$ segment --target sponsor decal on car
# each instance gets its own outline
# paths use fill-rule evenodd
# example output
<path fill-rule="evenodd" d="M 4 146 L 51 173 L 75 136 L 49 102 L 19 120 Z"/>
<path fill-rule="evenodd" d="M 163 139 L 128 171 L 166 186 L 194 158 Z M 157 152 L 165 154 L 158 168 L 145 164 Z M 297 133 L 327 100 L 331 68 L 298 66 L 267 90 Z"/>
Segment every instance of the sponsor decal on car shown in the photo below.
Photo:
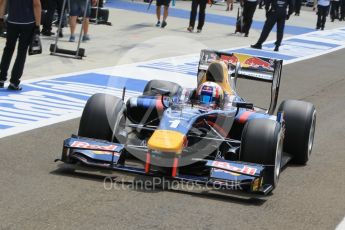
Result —
<path fill-rule="evenodd" d="M 69 146 L 75 148 L 92 149 L 100 150 L 111 151 L 116 151 L 117 145 L 103 145 L 105 146 L 99 145 L 94 145 L 87 142 L 77 141 L 75 141 Z"/>
<path fill-rule="evenodd" d="M 255 174 L 257 170 L 256 168 L 250 167 L 246 165 L 245 165 L 241 168 L 233 165 L 227 162 L 217 161 L 213 161 L 212 163 L 212 167 L 218 168 L 221 169 L 230 170 L 228 171 L 236 172 L 249 175 L 255 175 Z"/>

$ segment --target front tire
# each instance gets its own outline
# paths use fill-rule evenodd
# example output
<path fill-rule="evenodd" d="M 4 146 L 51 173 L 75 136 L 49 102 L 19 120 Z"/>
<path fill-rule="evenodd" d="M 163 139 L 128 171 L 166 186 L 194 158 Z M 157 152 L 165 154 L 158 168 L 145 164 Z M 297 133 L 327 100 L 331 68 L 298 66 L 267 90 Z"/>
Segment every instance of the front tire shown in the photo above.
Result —
<path fill-rule="evenodd" d="M 246 162 L 261 164 L 265 166 L 263 178 L 263 184 L 269 184 L 275 187 L 277 186 L 281 169 L 282 151 L 283 142 L 281 125 L 277 122 L 272 120 L 264 119 L 256 119 L 247 122 L 243 130 L 241 139 L 240 160 Z"/>
<path fill-rule="evenodd" d="M 285 125 L 285 137 L 283 151 L 292 155 L 293 157 L 293 163 L 305 165 L 309 159 L 311 154 L 314 141 L 315 128 L 316 122 L 316 111 L 314 105 L 310 103 L 302 101 L 294 100 L 287 100 L 283 101 L 279 107 L 278 112 L 282 112 L 284 117 Z"/>
<path fill-rule="evenodd" d="M 117 142 L 119 138 L 115 135 L 119 129 L 119 125 L 123 123 L 125 106 L 123 101 L 119 98 L 113 95 L 103 94 L 99 93 L 94 95 L 89 98 L 84 108 L 80 122 L 78 134 L 79 136 Z"/>

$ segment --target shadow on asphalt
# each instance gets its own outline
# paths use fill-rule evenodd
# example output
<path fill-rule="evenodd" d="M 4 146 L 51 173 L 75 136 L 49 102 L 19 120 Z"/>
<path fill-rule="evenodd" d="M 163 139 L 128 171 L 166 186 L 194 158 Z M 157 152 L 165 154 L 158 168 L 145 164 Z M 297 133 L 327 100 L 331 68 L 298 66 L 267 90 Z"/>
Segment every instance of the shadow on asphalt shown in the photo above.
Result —
<path fill-rule="evenodd" d="M 153 23 L 137 23 L 139 24 L 134 24 L 126 27 L 126 28 L 120 30 L 123 31 L 128 31 L 142 29 L 142 28 L 155 27 Z"/>
<path fill-rule="evenodd" d="M 56 170 L 50 172 L 51 175 L 64 176 L 86 180 L 104 183 L 104 187 L 106 191 L 127 190 L 145 193 L 150 193 L 169 192 L 193 196 L 198 198 L 215 200 L 220 201 L 234 203 L 251 206 L 260 206 L 266 202 L 270 195 L 264 197 L 260 196 L 261 197 L 250 196 L 246 194 L 226 190 L 203 188 L 197 185 L 197 189 L 189 187 L 192 185 L 183 186 L 183 183 L 176 183 L 156 177 L 152 177 L 140 175 L 136 175 L 106 170 L 100 170 L 98 169 L 94 171 L 87 170 L 74 169 L 70 167 L 66 167 L 64 164 L 60 164 Z M 128 176 L 131 178 L 126 178 Z"/>

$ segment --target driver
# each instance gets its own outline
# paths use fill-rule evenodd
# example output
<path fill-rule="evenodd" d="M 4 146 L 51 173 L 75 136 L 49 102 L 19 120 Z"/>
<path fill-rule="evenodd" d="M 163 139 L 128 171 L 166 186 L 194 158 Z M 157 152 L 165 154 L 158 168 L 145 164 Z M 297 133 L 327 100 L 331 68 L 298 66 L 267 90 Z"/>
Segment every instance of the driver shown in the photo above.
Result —
<path fill-rule="evenodd" d="M 207 81 L 207 82 L 202 83 L 197 90 L 197 98 L 199 99 L 200 105 L 206 106 L 210 106 L 214 108 L 219 108 L 220 106 L 221 108 L 224 103 L 224 93 L 222 88 L 216 83 Z"/>

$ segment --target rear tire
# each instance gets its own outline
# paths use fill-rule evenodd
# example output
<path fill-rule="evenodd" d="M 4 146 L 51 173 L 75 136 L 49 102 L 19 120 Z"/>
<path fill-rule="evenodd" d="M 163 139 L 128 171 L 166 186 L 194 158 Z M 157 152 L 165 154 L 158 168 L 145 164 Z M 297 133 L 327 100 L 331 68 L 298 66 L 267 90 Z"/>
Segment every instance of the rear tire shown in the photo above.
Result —
<path fill-rule="evenodd" d="M 241 140 L 240 159 L 241 161 L 266 165 L 264 172 L 263 179 L 263 184 L 269 184 L 276 188 L 278 183 L 280 172 L 281 167 L 282 151 L 283 142 L 281 125 L 277 122 L 272 120 L 264 119 L 256 119 L 247 122 L 243 130 Z"/>
<path fill-rule="evenodd" d="M 84 108 L 80 122 L 78 134 L 80 136 L 91 138 L 100 139 L 110 141 L 114 141 L 118 142 L 119 137 L 115 137 L 115 135 L 119 129 L 119 125 L 123 123 L 125 106 L 123 101 L 119 98 L 115 96 L 106 94 L 100 94 L 102 93 L 93 95 L 89 98 Z"/>
<path fill-rule="evenodd" d="M 286 100 L 281 103 L 279 107 L 278 112 L 283 112 L 284 116 L 285 124 L 285 137 L 283 151 L 292 155 L 293 157 L 292 162 L 298 164 L 305 165 L 309 159 L 312 149 L 314 141 L 314 137 L 316 121 L 316 111 L 314 105 L 310 103 L 302 101 L 294 100 Z"/>
<path fill-rule="evenodd" d="M 179 84 L 173 82 L 160 80 L 150 80 L 146 85 L 143 92 L 143 95 L 147 95 L 152 96 L 160 95 L 159 93 L 154 91 L 153 89 L 155 88 L 162 89 L 166 90 L 170 92 L 170 95 L 168 96 L 176 96 L 180 95 L 183 89 L 182 88 Z"/>

